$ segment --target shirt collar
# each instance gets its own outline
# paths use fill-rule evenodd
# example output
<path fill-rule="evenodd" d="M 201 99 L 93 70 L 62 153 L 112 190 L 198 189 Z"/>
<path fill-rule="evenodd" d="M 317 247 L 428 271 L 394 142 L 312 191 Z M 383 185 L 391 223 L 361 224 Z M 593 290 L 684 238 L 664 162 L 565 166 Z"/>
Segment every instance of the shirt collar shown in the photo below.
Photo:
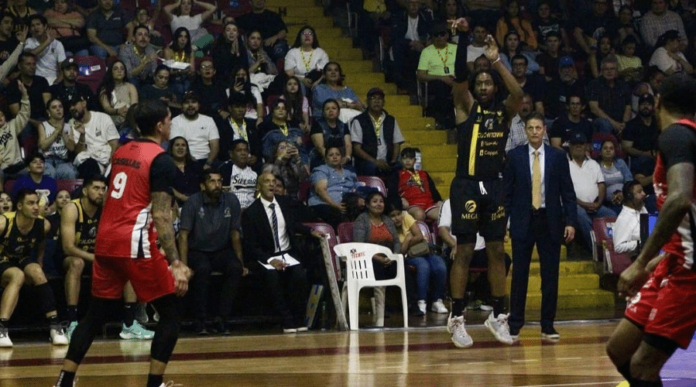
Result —
<path fill-rule="evenodd" d="M 272 202 L 265 199 L 263 197 L 259 197 L 259 200 L 260 198 L 262 205 L 263 203 L 264 208 L 268 208 L 270 205 L 272 203 L 276 204 L 277 207 L 278 205 L 274 195 L 273 201 Z"/>
<path fill-rule="evenodd" d="M 537 149 L 533 148 L 531 144 L 528 144 L 528 147 L 529 155 L 533 156 L 533 152 L 538 151 L 540 156 L 543 156 L 545 153 L 543 144 Z"/>

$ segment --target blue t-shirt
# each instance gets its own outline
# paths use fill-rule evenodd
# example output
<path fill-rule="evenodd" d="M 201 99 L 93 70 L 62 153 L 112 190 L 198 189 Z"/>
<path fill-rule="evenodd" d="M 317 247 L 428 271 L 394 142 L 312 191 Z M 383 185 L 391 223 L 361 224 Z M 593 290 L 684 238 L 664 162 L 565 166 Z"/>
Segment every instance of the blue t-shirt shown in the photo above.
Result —
<path fill-rule="evenodd" d="M 55 200 L 58 192 L 56 180 L 48 176 L 44 175 L 40 183 L 34 182 L 30 175 L 25 175 L 16 180 L 13 186 L 11 195 L 13 202 L 15 202 L 16 196 L 20 189 L 27 188 L 36 191 L 39 196 L 41 202 L 41 197 L 47 198 L 50 206 Z"/>

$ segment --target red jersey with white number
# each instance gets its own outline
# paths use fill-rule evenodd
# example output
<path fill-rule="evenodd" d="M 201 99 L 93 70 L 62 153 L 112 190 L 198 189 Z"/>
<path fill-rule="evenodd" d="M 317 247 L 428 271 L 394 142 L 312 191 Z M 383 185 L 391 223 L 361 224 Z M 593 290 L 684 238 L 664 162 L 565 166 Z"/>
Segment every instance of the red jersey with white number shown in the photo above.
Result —
<path fill-rule="evenodd" d="M 112 158 L 111 178 L 96 238 L 95 255 L 100 256 L 130 258 L 151 258 L 157 247 L 157 234 L 152 219 L 151 209 L 152 205 L 150 173 L 153 160 L 164 151 L 162 147 L 154 142 L 144 141 L 132 141 L 117 149 Z"/>
<path fill-rule="evenodd" d="M 435 204 L 428 180 L 428 176 L 426 172 L 422 171 L 412 171 L 401 169 L 399 172 L 399 195 L 408 201 L 409 206 L 418 206 L 425 210 L 431 207 Z"/>
<path fill-rule="evenodd" d="M 696 185 L 695 183 L 690 209 L 681 221 L 677 229 L 670 239 L 662 248 L 665 252 L 670 254 L 669 258 L 676 259 L 679 264 L 690 270 L 694 268 L 694 239 L 696 236 Z M 671 161 L 671 164 L 664 160 L 662 152 L 663 144 L 661 143 L 661 153 L 657 156 L 653 179 L 653 183 L 656 195 L 657 209 L 661 210 L 668 195 L 667 172 L 669 165 L 673 165 L 680 161 Z M 688 120 L 680 120 L 663 131 L 663 136 L 668 135 L 668 131 L 678 126 L 688 128 L 696 133 L 696 123 Z M 681 142 L 693 147 L 696 143 L 688 144 L 690 140 L 687 138 L 681 138 Z M 687 160 L 682 161 L 690 162 L 696 165 L 696 160 Z M 672 154 L 665 154 L 665 157 L 670 157 Z M 670 149 L 667 145 L 665 148 Z"/>

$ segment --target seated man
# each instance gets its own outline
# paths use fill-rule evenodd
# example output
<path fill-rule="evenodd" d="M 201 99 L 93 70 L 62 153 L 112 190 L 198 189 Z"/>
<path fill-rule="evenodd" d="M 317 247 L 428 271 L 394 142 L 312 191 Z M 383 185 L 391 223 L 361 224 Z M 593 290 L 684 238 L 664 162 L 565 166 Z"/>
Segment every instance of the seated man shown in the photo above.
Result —
<path fill-rule="evenodd" d="M 98 6 L 88 17 L 86 23 L 87 34 L 89 41 L 93 44 L 90 48 L 90 53 L 95 56 L 105 59 L 109 56 L 114 57 L 118 56 L 117 50 L 120 45 L 124 43 L 124 30 L 127 23 L 126 17 L 124 13 L 121 9 L 117 8 L 113 1 L 109 0 L 98 0 Z"/>
<path fill-rule="evenodd" d="M 59 254 L 57 259 L 57 267 L 61 267 L 65 273 L 65 292 L 69 324 L 66 330 L 66 335 L 69 341 L 77 325 L 77 307 L 79 299 L 82 273 L 86 271 L 91 274 L 91 265 L 95 257 L 94 250 L 96 233 L 99 222 L 106 189 L 106 178 L 101 175 L 93 175 L 85 180 L 81 192 L 81 197 L 72 201 L 64 206 L 60 214 L 60 235 L 64 254 Z M 137 298 L 132 287 L 129 282 L 124 288 L 124 316 L 122 329 L 120 336 L 123 340 L 134 339 L 141 339 L 148 340 L 154 338 L 154 332 L 146 329 L 135 319 L 135 313 Z"/>
<path fill-rule="evenodd" d="M 219 134 L 217 126 L 211 117 L 200 113 L 200 95 L 191 91 L 184 96 L 182 103 L 182 113 L 172 119 L 170 139 L 180 136 L 185 138 L 189 144 L 189 149 L 191 156 L 205 168 L 210 168 L 216 160 L 219 150 Z"/>
<path fill-rule="evenodd" d="M 107 167 L 111 162 L 111 157 L 117 148 L 120 136 L 110 116 L 102 112 L 90 111 L 84 98 L 80 96 L 76 99 L 71 101 L 69 108 L 73 118 L 69 121 L 73 129 L 72 134 L 75 145 L 75 163 L 82 178 L 87 178 L 93 175 L 105 173 Z"/>
<path fill-rule="evenodd" d="M 85 99 L 90 110 L 96 110 L 100 109 L 98 101 L 88 84 L 77 82 L 77 78 L 79 73 L 79 67 L 72 57 L 63 61 L 61 65 L 62 80 L 50 86 L 49 91 L 52 97 L 60 100 L 64 109 L 64 118 L 66 122 L 72 117 L 69 109 L 72 100 L 76 100 L 81 97 Z"/>
<path fill-rule="evenodd" d="M 248 164 L 249 156 L 249 145 L 244 139 L 238 139 L 233 141 L 229 151 L 230 161 L 225 162 L 219 169 L 223 179 L 223 187 L 229 187 L 230 191 L 236 196 L 240 203 L 242 210 L 245 210 L 255 199 L 257 179 L 257 174 Z"/>
<path fill-rule="evenodd" d="M 431 13 L 420 10 L 421 1 L 417 0 L 407 0 L 407 9 L 402 13 L 392 17 L 391 39 L 392 45 L 391 49 L 393 56 L 393 68 L 391 72 L 400 94 L 407 94 L 414 91 L 416 86 L 414 76 L 419 63 L 419 59 L 420 55 L 427 43 L 428 35 L 432 29 L 433 18 Z M 450 71 L 454 72 L 453 66 Z"/>
<path fill-rule="evenodd" d="M 457 45 L 448 42 L 449 38 L 448 26 L 444 23 L 437 23 L 430 32 L 434 43 L 422 51 L 418 65 L 417 76 L 419 82 L 428 82 L 428 98 L 433 101 L 428 103 L 427 114 L 435 118 L 439 129 L 452 129 L 454 125 L 452 91 L 452 84 L 454 80 L 454 66 L 456 55 Z"/>
<path fill-rule="evenodd" d="M 587 92 L 590 110 L 594 117 L 593 124 L 597 132 L 604 133 L 608 133 L 621 134 L 631 116 L 631 98 L 632 94 L 629 85 L 623 80 L 618 77 L 618 63 L 615 55 L 609 55 L 602 60 L 601 65 L 601 75 L 589 83 L 587 87 Z"/>
<path fill-rule="evenodd" d="M 42 313 L 44 313 L 50 324 L 50 339 L 53 345 L 68 345 L 68 340 L 58 319 L 54 295 L 42 269 L 45 245 L 45 236 L 50 230 L 50 222 L 40 217 L 39 197 L 33 190 L 23 189 L 18 192 L 15 200 L 17 211 L 3 214 L 0 218 L 0 274 L 2 279 L 0 285 L 4 288 L 0 310 L 0 347 L 12 347 L 13 344 L 8 335 L 8 323 L 19 298 L 19 292 L 25 282 L 34 286 L 36 294 L 36 300 Z M 36 253 L 36 259 L 32 258 L 32 253 Z"/>
<path fill-rule="evenodd" d="M 14 199 L 21 189 L 28 189 L 36 192 L 39 196 L 40 207 L 52 205 L 55 201 L 58 190 L 56 180 L 44 174 L 45 170 L 45 158 L 41 153 L 35 152 L 26 159 L 26 163 L 28 166 L 28 174 L 23 176 L 16 180 L 13 186 L 11 195 Z"/>
<path fill-rule="evenodd" d="M 370 89 L 367 94 L 367 110 L 354 118 L 351 122 L 350 131 L 355 159 L 356 173 L 360 175 L 373 176 L 383 176 L 388 175 L 392 168 L 397 162 L 401 145 L 405 140 L 396 119 L 384 111 L 385 97 L 384 91 L 376 87 Z"/>
<path fill-rule="evenodd" d="M 567 99 L 567 112 L 562 115 L 555 120 L 551 127 L 550 134 L 550 142 L 553 147 L 567 151 L 570 146 L 570 140 L 576 132 L 583 133 L 586 139 L 591 139 L 594 132 L 592 124 L 588 119 L 582 116 L 585 106 L 583 97 L 579 94 L 570 94 Z"/>
<path fill-rule="evenodd" d="M 591 251 L 591 243 L 590 232 L 592 228 L 592 220 L 597 217 L 617 216 L 614 212 L 608 208 L 602 205 L 605 195 L 606 187 L 603 174 L 598 163 L 587 156 L 589 142 L 583 133 L 577 132 L 572 135 L 570 140 L 569 165 L 571 175 L 577 200 L 577 217 L 578 227 L 585 243 L 585 246 Z"/>
<path fill-rule="evenodd" d="M 154 46 L 150 44 L 150 32 L 148 27 L 144 25 L 138 25 L 134 30 L 135 41 L 131 44 L 122 45 L 119 50 L 119 59 L 124 63 L 129 77 L 128 82 L 132 83 L 139 89 L 146 84 L 151 83 L 158 63 L 157 50 Z"/>
<path fill-rule="evenodd" d="M 633 257 L 639 255 L 641 248 L 640 215 L 648 213 L 644 205 L 646 195 L 639 181 L 633 180 L 624 184 L 623 189 L 623 207 L 613 226 L 613 235 L 614 251 L 617 253 L 624 253 Z"/>
<path fill-rule="evenodd" d="M 19 142 L 19 134 L 29 121 L 30 111 L 30 102 L 28 92 L 22 81 L 15 81 L 21 94 L 20 108 L 14 119 L 8 121 L 4 113 L 0 109 L 0 137 L 2 140 L 0 150 L 0 176 L 3 182 L 7 178 L 16 178 L 20 173 L 25 171 L 25 165 L 21 157 Z"/>
<path fill-rule="evenodd" d="M 298 259 L 296 234 L 311 235 L 319 239 L 323 238 L 323 234 L 297 222 L 288 210 L 288 202 L 285 197 L 275 196 L 275 178 L 272 173 L 264 172 L 259 176 L 258 187 L 260 195 L 242 215 L 242 227 L 244 231 L 245 250 L 248 256 L 252 257 L 258 261 L 258 269 L 262 271 L 266 289 L 276 315 L 282 316 L 283 333 L 294 333 L 308 330 L 305 320 L 306 303 L 309 295 L 306 270 Z"/>
<path fill-rule="evenodd" d="M 389 180 L 387 189 L 390 199 L 399 200 L 402 202 L 402 206 L 407 209 L 408 213 L 417 220 L 424 221 L 427 219 L 431 221 L 437 220 L 440 207 L 442 203 L 442 199 L 439 192 L 436 187 L 434 182 L 428 173 L 422 170 L 416 171 L 414 167 L 416 159 L 416 148 L 406 148 L 401 151 L 401 160 L 403 168 L 392 174 Z"/>
<path fill-rule="evenodd" d="M 248 33 L 256 29 L 260 30 L 263 41 L 264 48 L 274 62 L 285 57 L 289 49 L 286 39 L 287 32 L 287 28 L 281 16 L 277 13 L 266 9 L 265 0 L 251 0 L 252 11 L 242 15 L 236 19 L 238 26 Z"/>
<path fill-rule="evenodd" d="M 178 239 L 181 260 L 191 268 L 194 274 L 190 281 L 191 293 L 194 299 L 196 324 L 194 329 L 199 335 L 207 334 L 205 323 L 207 315 L 207 302 L 211 271 L 223 271 L 223 283 L 220 292 L 220 303 L 214 328 L 218 333 L 225 334 L 229 333 L 227 322 L 232 312 L 232 306 L 242 276 L 248 273 L 244 265 L 240 230 L 241 226 L 241 208 L 237 197 L 231 193 L 222 193 L 222 175 L 216 169 L 206 169 L 199 178 L 201 191 L 192 195 L 182 208 L 180 228 Z"/>

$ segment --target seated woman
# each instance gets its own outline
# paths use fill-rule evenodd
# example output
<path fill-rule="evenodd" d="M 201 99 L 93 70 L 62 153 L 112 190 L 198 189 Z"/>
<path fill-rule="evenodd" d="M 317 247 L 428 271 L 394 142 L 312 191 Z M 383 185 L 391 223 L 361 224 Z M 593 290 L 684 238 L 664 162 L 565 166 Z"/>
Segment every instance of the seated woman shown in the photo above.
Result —
<path fill-rule="evenodd" d="M 249 100 L 255 102 L 248 105 L 247 111 L 244 118 L 255 119 L 258 127 L 263 122 L 264 110 L 263 100 L 260 89 L 250 81 L 248 70 L 245 66 L 240 66 L 233 69 L 231 73 L 233 77 L 230 81 L 230 86 L 225 90 L 228 97 L 233 93 L 241 93 Z M 223 115 L 223 119 L 227 117 L 227 115 Z"/>
<path fill-rule="evenodd" d="M 688 61 L 685 56 L 681 51 L 680 37 L 678 30 L 669 30 L 659 37 L 655 46 L 656 48 L 649 61 L 650 66 L 656 65 L 667 77 L 674 73 L 683 72 L 689 74 L 693 73 L 693 67 Z"/>
<path fill-rule="evenodd" d="M 44 13 L 48 23 L 49 31 L 51 37 L 60 41 L 63 45 L 66 53 L 71 53 L 78 56 L 88 56 L 90 43 L 87 37 L 83 36 L 82 32 L 86 22 L 84 17 L 70 6 L 68 0 L 55 0 L 52 8 L 47 9 Z"/>
<path fill-rule="evenodd" d="M 520 14 L 520 8 L 518 0 L 508 0 L 504 8 L 504 15 L 497 21 L 495 37 L 497 41 L 500 43 L 506 39 L 506 35 L 511 31 L 517 31 L 522 47 L 525 51 L 536 51 L 538 47 L 537 44 L 537 39 L 531 24 L 528 20 L 521 17 Z"/>
<path fill-rule="evenodd" d="M 597 51 L 593 50 L 588 59 L 592 77 L 597 79 L 601 74 L 601 64 L 604 59 L 608 56 L 614 54 L 614 49 L 611 38 L 607 33 L 599 37 Z"/>
<path fill-rule="evenodd" d="M 357 217 L 353 224 L 353 241 L 357 242 L 377 244 L 389 248 L 394 253 L 401 253 L 401 244 L 398 236 L 398 232 L 392 220 L 384 213 L 385 207 L 385 197 L 379 192 L 371 192 L 365 200 L 365 205 L 366 211 Z M 382 280 L 396 277 L 396 262 L 381 254 L 376 254 L 372 259 L 374 273 L 377 280 Z M 384 325 L 385 287 L 374 287 L 375 299 L 375 318 L 374 325 L 380 327 Z"/>
<path fill-rule="evenodd" d="M 616 157 L 616 145 L 613 140 L 606 140 L 602 143 L 600 165 L 605 180 L 606 190 L 606 196 L 604 201 L 604 205 L 609 208 L 617 214 L 622 210 L 623 195 L 622 190 L 625 183 L 633 180 L 633 176 L 624 160 Z"/>
<path fill-rule="evenodd" d="M 159 19 L 161 8 L 161 2 L 156 0 L 156 7 L 152 16 L 151 17 L 147 7 L 137 7 L 135 13 L 135 18 L 126 24 L 127 36 L 128 41 L 132 43 L 135 41 L 134 32 L 136 26 L 141 25 L 147 26 L 150 33 L 150 43 L 155 46 L 159 47 L 163 47 L 165 44 L 164 40 L 160 32 L 155 27 L 155 21 Z"/>
<path fill-rule="evenodd" d="M 347 166 L 350 170 L 354 170 L 353 165 L 348 165 L 352 160 L 352 146 L 349 127 L 338 119 L 340 112 L 339 102 L 334 99 L 329 99 L 324 102 L 322 109 L 324 115 L 314 121 L 310 133 L 310 137 L 313 147 L 310 152 L 310 167 L 312 170 L 316 167 L 322 164 L 325 160 L 320 156 L 325 153 L 328 146 L 337 146 L 341 148 L 342 157 L 341 164 Z"/>
<path fill-rule="evenodd" d="M 310 26 L 304 26 L 298 32 L 293 48 L 288 51 L 285 58 L 284 69 L 287 76 L 296 76 L 301 79 L 306 90 L 311 90 L 321 79 L 321 71 L 329 60 L 327 53 L 319 47 L 319 42 L 314 29 Z"/>
<path fill-rule="evenodd" d="M 38 127 L 38 141 L 39 149 L 46 159 L 45 162 L 45 170 L 44 174 L 49 176 L 54 179 L 75 179 L 78 175 L 77 169 L 69 158 L 69 152 L 75 151 L 75 143 L 71 135 L 71 129 L 69 124 L 64 121 L 64 108 L 61 101 L 57 98 L 53 98 L 48 101 L 47 105 L 48 120 L 43 122 Z"/>
<path fill-rule="evenodd" d="M 128 79 L 127 72 L 125 65 L 122 61 L 116 60 L 108 69 L 104 79 L 98 90 L 98 95 L 101 106 L 104 112 L 110 115 L 118 129 L 124 124 L 130 106 L 138 103 L 138 95 L 136 87 L 125 80 Z"/>
<path fill-rule="evenodd" d="M 409 256 L 409 249 L 421 243 L 427 243 L 416 221 L 408 212 L 404 211 L 400 201 L 388 201 L 386 212 L 396 227 L 401 245 L 400 253 L 406 256 L 406 264 L 416 267 L 416 284 L 418 299 L 418 310 L 420 315 L 425 315 L 427 308 L 427 294 L 431 287 L 431 278 L 433 291 L 431 297 L 433 301 L 431 305 L 431 311 L 445 315 L 449 312 L 443 303 L 447 278 L 447 270 L 444 260 L 439 256 L 429 252 L 416 256 Z"/>
<path fill-rule="evenodd" d="M 210 53 L 212 57 L 216 72 L 216 77 L 226 84 L 230 83 L 232 74 L 231 70 L 240 67 L 247 67 L 248 63 L 247 52 L 237 26 L 234 22 L 225 24 L 223 32 L 217 40 Z"/>
<path fill-rule="evenodd" d="M 342 167 L 343 150 L 340 146 L 330 145 L 326 149 L 325 157 L 326 163 L 312 170 L 311 179 L 313 188 L 310 192 L 308 204 L 313 209 L 315 214 L 325 222 L 330 224 L 335 230 L 344 219 L 343 215 L 346 211 L 346 206 L 343 202 L 343 195 L 354 190 L 357 186 L 357 174 Z"/>
<path fill-rule="evenodd" d="M 217 9 L 217 5 L 195 0 L 178 0 L 173 3 L 165 6 L 163 9 L 170 26 L 173 33 L 181 27 L 185 27 L 190 33 L 192 45 L 195 45 L 194 49 L 196 57 L 203 57 L 213 43 L 214 38 L 206 29 L 202 27 L 203 22 L 210 18 Z M 203 13 L 193 15 L 193 7 L 194 3 L 204 9 Z"/>
<path fill-rule="evenodd" d="M 285 189 L 285 194 L 295 198 L 299 198 L 300 185 L 309 178 L 309 171 L 306 165 L 302 163 L 297 147 L 293 143 L 283 140 L 276 145 L 273 156 L 268 159 L 268 163 L 262 167 L 262 172 L 270 172 L 277 176 L 282 177 Z"/>
<path fill-rule="evenodd" d="M 287 102 L 289 120 L 292 126 L 297 126 L 306 134 L 308 134 L 310 130 L 309 120 L 310 112 L 308 97 L 305 97 L 301 87 L 301 82 L 299 78 L 295 76 L 290 76 L 286 82 L 284 92 L 279 98 Z"/>
<path fill-rule="evenodd" d="M 520 37 L 518 33 L 514 31 L 506 33 L 501 53 L 500 51 L 500 59 L 504 66 L 510 71 L 512 71 L 511 62 L 515 55 L 520 54 L 525 56 L 528 62 L 526 75 L 531 75 L 531 74 L 539 71 L 539 66 L 531 52 L 523 51 L 520 42 Z"/>
<path fill-rule="evenodd" d="M 181 108 L 177 94 L 173 87 L 169 85 L 171 71 L 166 65 L 159 65 L 155 71 L 153 84 L 148 84 L 141 88 L 139 95 L 139 100 L 143 101 L 159 99 L 165 101 L 172 111 L 172 116 L 176 116 L 180 112 Z"/>
<path fill-rule="evenodd" d="M 13 211 L 13 204 L 12 199 L 9 194 L 3 192 L 1 193 L 0 194 L 0 214 Z"/>
<path fill-rule="evenodd" d="M 340 111 L 339 119 L 344 123 L 349 124 L 350 120 L 364 111 L 365 106 L 353 89 L 343 84 L 345 76 L 339 63 L 333 61 L 326 64 L 323 69 L 324 77 L 323 82 L 315 86 L 312 90 L 312 102 L 313 118 L 320 118 L 322 115 L 322 108 L 326 100 L 333 99 L 339 103 Z"/>
<path fill-rule="evenodd" d="M 173 187 L 173 194 L 180 208 L 188 200 L 190 196 L 200 191 L 199 178 L 203 171 L 200 163 L 196 163 L 190 153 L 188 142 L 185 138 L 180 136 L 174 138 L 169 141 L 169 146 L 167 152 L 171 157 L 177 167 Z"/>
<path fill-rule="evenodd" d="M 265 120 L 259 127 L 259 131 L 262 136 L 262 154 L 266 160 L 271 160 L 273 153 L 280 141 L 286 141 L 298 150 L 301 160 L 303 164 L 309 165 L 309 159 L 303 143 L 303 133 L 299 128 L 291 126 L 288 119 L 287 106 L 286 102 L 282 100 L 276 100 L 271 107 L 270 119 Z"/>
<path fill-rule="evenodd" d="M 194 51 L 192 47 L 191 39 L 188 29 L 181 27 L 175 31 L 172 42 L 163 51 L 163 56 L 166 61 L 171 60 L 175 62 L 171 64 L 170 77 L 170 82 L 176 93 L 177 98 L 181 100 L 190 87 L 191 80 L 195 75 L 195 60 Z M 187 65 L 189 67 L 182 68 Z"/>
<path fill-rule="evenodd" d="M 250 75 L 250 79 L 252 83 L 257 85 L 261 90 L 266 90 L 278 74 L 278 70 L 275 64 L 263 47 L 263 40 L 260 30 L 252 30 L 247 36 L 246 44 L 248 65 Z"/>

